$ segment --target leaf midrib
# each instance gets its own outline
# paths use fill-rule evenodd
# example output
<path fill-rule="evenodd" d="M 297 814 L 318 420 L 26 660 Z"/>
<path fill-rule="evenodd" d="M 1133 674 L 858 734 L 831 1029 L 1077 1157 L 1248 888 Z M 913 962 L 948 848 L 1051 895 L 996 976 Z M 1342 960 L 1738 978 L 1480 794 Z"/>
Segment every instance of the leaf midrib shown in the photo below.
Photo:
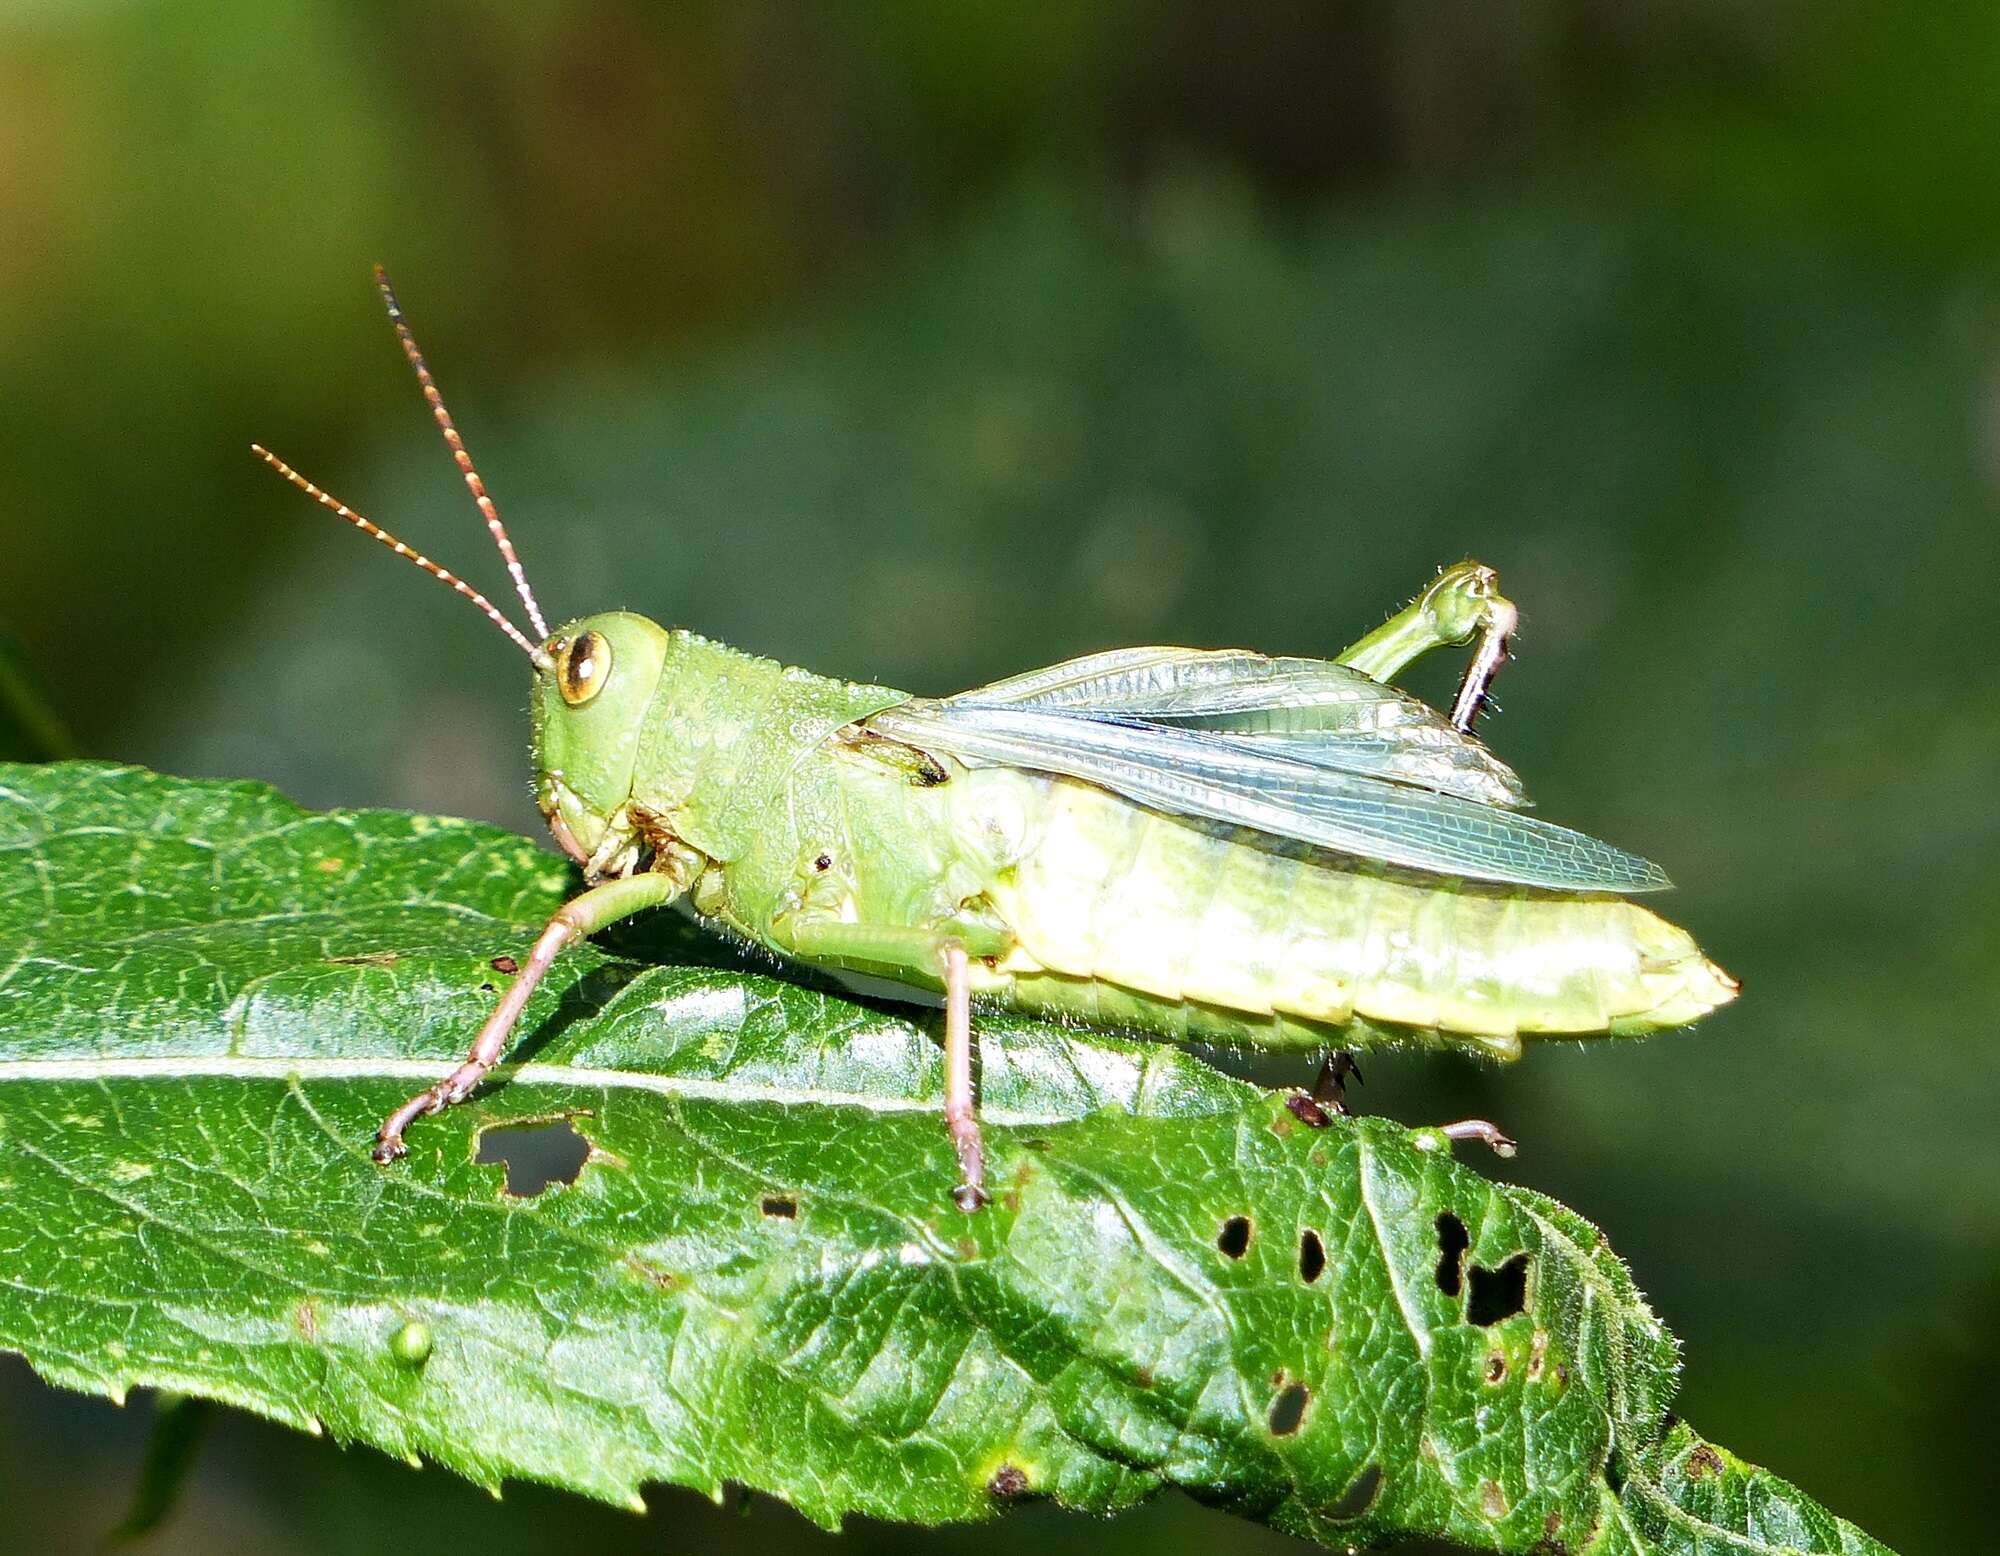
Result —
<path fill-rule="evenodd" d="M 215 1078 L 254 1081 L 399 1079 L 427 1085 L 441 1078 L 449 1064 L 440 1060 L 358 1056 L 335 1058 L 246 1057 L 221 1055 L 158 1055 L 142 1057 L 0 1061 L 0 1084 Z M 943 1113 L 942 1099 L 837 1091 L 793 1085 L 712 1079 L 532 1061 L 495 1067 L 490 1080 L 512 1084 L 640 1091 L 673 1098 L 752 1104 L 804 1105 L 854 1108 L 880 1114 Z M 1001 1128 L 1046 1126 L 1074 1121 L 1072 1112 L 982 1108 L 983 1121 Z"/>

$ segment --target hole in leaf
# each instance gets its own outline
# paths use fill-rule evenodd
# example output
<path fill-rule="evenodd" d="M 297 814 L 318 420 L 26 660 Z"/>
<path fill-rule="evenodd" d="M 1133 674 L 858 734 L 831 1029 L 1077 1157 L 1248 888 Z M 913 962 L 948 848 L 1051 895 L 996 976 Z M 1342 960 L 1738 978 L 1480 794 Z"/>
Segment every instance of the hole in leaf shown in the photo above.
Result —
<path fill-rule="evenodd" d="M 1268 1423 L 1270 1432 L 1276 1436 L 1287 1436 L 1297 1432 L 1311 1398 L 1310 1390 L 1303 1384 L 1293 1383 L 1282 1389 L 1275 1397 L 1270 1408 Z"/>
<path fill-rule="evenodd" d="M 1308 1284 L 1314 1283 L 1324 1270 L 1326 1263 L 1325 1248 L 1319 1235 L 1315 1230 L 1308 1228 L 1301 1233 L 1299 1252 L 1299 1268 L 1302 1281 Z"/>
<path fill-rule="evenodd" d="M 533 1198 L 552 1185 L 574 1183 L 592 1149 L 566 1118 L 549 1122 L 496 1126 L 480 1130 L 474 1161 L 481 1164 L 504 1163 L 506 1170 L 505 1192 L 512 1197 Z"/>
<path fill-rule="evenodd" d="M 1469 1246 L 1469 1236 L 1463 1222 L 1452 1212 L 1444 1212 L 1436 1218 L 1435 1225 L 1440 1253 L 1435 1277 L 1437 1286 L 1445 1295 L 1455 1297 L 1461 1292 L 1463 1257 Z"/>
<path fill-rule="evenodd" d="M 1511 1257 L 1495 1271 L 1474 1264 L 1470 1272 L 1467 1312 L 1467 1322 L 1481 1326 L 1489 1326 L 1522 1312 L 1525 1308 L 1529 1255 L 1523 1251 Z"/>
<path fill-rule="evenodd" d="M 1383 1473 L 1379 1464 L 1369 1463 L 1363 1470 L 1337 1503 L 1328 1511 L 1331 1517 L 1343 1519 L 1359 1518 L 1371 1509 L 1378 1495 L 1383 1479 Z"/>
<path fill-rule="evenodd" d="M 797 1201 L 790 1196 L 768 1195 L 761 1200 L 761 1212 L 767 1217 L 782 1219 L 794 1219 L 798 1211 Z"/>
<path fill-rule="evenodd" d="M 1483 1374 L 1485 1381 L 1490 1385 L 1497 1385 L 1505 1381 L 1508 1370 L 1508 1364 L 1505 1355 L 1496 1351 L 1487 1356 Z"/>
<path fill-rule="evenodd" d="M 1223 1223 L 1217 1238 L 1217 1248 L 1230 1259 L 1240 1259 L 1246 1253 L 1252 1233 L 1252 1224 L 1248 1217 L 1232 1216 Z"/>

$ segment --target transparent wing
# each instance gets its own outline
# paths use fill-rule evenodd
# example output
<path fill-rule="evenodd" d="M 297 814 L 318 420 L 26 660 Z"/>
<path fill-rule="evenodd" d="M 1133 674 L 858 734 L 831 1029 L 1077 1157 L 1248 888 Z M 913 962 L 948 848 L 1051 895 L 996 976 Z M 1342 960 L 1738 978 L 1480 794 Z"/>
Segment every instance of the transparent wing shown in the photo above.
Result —
<path fill-rule="evenodd" d="M 1573 891 L 1644 892 L 1671 884 L 1656 865 L 1589 837 L 1515 812 L 1382 778 L 1345 773 L 1271 752 L 1254 739 L 1093 712 L 914 700 L 871 717 L 866 728 L 889 738 L 973 765 L 1007 765 L 1084 780 L 1165 812 L 1251 828 L 1278 837 L 1436 874 Z"/>
<path fill-rule="evenodd" d="M 1513 808 L 1526 803 L 1519 777 L 1475 738 L 1452 727 L 1448 719 L 1421 701 L 1349 667 L 1323 660 L 1264 656 L 1246 651 L 1147 647 L 1107 651 L 1020 675 L 947 699 L 948 707 L 1005 707 L 1111 716 L 1241 737 L 1272 754 L 1329 770 L 1407 782 L 1486 804 Z"/>

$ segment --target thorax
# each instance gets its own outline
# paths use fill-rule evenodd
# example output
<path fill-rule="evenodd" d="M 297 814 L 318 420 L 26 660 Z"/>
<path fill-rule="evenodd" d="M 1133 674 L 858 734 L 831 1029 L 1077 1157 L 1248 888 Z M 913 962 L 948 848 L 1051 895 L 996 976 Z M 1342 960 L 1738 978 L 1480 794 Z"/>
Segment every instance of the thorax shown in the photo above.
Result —
<path fill-rule="evenodd" d="M 991 886 L 1031 846 L 1035 811 L 1031 792 L 1046 781 L 1010 770 L 953 768 L 945 782 L 936 782 L 875 742 L 834 737 L 824 741 L 791 769 L 748 848 L 720 869 L 706 891 L 735 927 L 766 940 L 774 921 L 787 914 L 813 914 L 869 924 L 932 927 L 964 911 L 977 911 Z"/>

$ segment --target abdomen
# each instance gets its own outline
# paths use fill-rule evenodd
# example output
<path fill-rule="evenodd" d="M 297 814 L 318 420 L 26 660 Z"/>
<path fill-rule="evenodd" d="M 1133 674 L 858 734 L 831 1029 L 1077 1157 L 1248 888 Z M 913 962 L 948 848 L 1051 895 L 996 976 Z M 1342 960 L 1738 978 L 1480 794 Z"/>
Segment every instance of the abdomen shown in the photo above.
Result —
<path fill-rule="evenodd" d="M 1457 1042 L 1513 1058 L 1523 1035 L 1637 1034 L 1687 1023 L 1732 998 L 1737 987 L 1678 927 L 1626 900 L 1440 879 L 1158 814 L 1085 784 L 1017 775 L 1031 790 L 1011 796 L 1026 823 L 1019 860 L 990 884 L 988 898 L 1019 940 L 998 971 L 1012 975 L 1004 996 L 1019 1009 L 1182 1038 L 1298 1049 L 1366 1042 L 1375 1035 Z"/>

